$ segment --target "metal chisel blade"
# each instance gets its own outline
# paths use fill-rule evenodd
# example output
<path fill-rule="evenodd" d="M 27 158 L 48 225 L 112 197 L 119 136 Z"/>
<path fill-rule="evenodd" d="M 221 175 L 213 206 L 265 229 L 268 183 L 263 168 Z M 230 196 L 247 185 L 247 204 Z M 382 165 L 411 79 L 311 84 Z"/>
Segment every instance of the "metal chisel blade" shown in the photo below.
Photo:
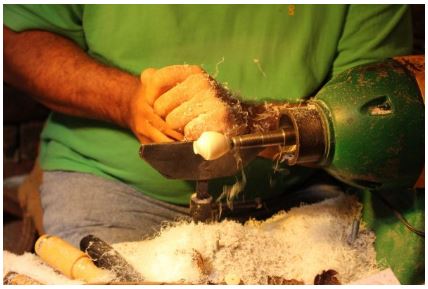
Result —
<path fill-rule="evenodd" d="M 203 159 L 200 155 L 196 155 L 193 151 L 193 142 L 174 142 L 168 143 L 145 144 L 140 147 L 140 156 L 159 172 L 166 177 L 171 179 L 194 180 L 207 180 L 235 175 L 240 169 L 238 160 L 235 156 L 235 152 L 239 154 L 243 167 L 254 159 L 261 150 L 260 148 L 253 148 L 243 149 L 238 152 L 231 151 L 218 159 L 210 161 Z"/>

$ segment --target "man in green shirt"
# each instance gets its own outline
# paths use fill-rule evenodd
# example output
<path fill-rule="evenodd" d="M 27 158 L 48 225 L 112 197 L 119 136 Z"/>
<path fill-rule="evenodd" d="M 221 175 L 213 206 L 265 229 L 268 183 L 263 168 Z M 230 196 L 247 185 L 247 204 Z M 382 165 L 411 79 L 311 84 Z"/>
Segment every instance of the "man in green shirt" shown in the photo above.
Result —
<path fill-rule="evenodd" d="M 92 233 L 110 242 L 135 240 L 157 228 L 162 221 L 186 216 L 190 195 L 194 190 L 194 183 L 166 179 L 138 157 L 139 143 L 177 140 L 192 135 L 192 129 L 228 131 L 241 116 L 226 106 L 218 97 L 217 85 L 204 74 L 209 74 L 219 83 L 248 103 L 279 102 L 296 102 L 311 96 L 328 81 L 344 70 L 390 57 L 411 53 L 412 39 L 409 9 L 404 5 L 4 5 L 4 81 L 32 93 L 38 100 L 53 110 L 41 136 L 41 165 L 45 172 L 41 195 L 44 212 L 44 225 L 47 232 L 58 235 L 76 244 L 84 235 Z M 273 174 L 271 160 L 259 158 L 246 168 L 248 182 L 241 196 L 247 199 L 258 197 L 266 199 L 282 194 L 286 189 L 299 184 L 312 173 L 311 169 L 292 167 Z M 218 194 L 222 185 L 223 181 L 210 192 Z M 204 108 L 189 113 L 191 109 L 200 106 Z"/>

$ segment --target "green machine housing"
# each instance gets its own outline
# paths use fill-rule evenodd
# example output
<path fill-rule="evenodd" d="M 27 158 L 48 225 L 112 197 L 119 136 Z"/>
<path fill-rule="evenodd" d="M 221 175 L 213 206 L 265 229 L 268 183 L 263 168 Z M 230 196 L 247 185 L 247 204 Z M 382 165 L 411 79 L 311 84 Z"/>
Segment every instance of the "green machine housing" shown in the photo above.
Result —
<path fill-rule="evenodd" d="M 356 67 L 339 74 L 330 81 L 311 99 L 303 104 L 288 108 L 284 112 L 283 125 L 293 125 L 296 135 L 295 157 L 288 161 L 290 165 L 297 164 L 322 167 L 332 175 L 345 183 L 360 188 L 383 191 L 387 190 L 392 191 L 413 187 L 417 180 L 424 166 L 424 105 L 420 91 L 416 81 L 403 65 L 393 60 L 384 61 Z"/>

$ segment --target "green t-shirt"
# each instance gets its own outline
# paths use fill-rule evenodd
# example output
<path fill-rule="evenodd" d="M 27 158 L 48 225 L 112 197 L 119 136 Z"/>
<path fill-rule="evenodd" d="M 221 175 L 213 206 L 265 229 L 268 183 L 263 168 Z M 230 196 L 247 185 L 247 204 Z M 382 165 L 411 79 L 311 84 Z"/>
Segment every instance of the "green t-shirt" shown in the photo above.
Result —
<path fill-rule="evenodd" d="M 4 24 L 14 30 L 44 29 L 60 34 L 73 40 L 93 57 L 102 62 L 137 75 L 147 67 L 162 67 L 175 64 L 198 64 L 246 101 L 281 101 L 294 102 L 312 95 L 331 77 L 351 67 L 398 55 L 409 54 L 412 46 L 410 14 L 407 7 L 400 5 L 4 5 Z M 139 143 L 131 132 L 107 123 L 52 113 L 42 134 L 41 163 L 44 170 L 63 170 L 85 172 L 105 177 L 117 179 L 132 185 L 145 194 L 162 200 L 186 205 L 195 185 L 190 182 L 166 179 L 138 157 Z M 246 170 L 248 181 L 244 194 L 247 198 L 257 195 L 266 196 L 285 191 L 285 187 L 297 182 L 296 173 L 305 174 L 307 170 L 295 167 L 273 174 L 271 161 L 258 159 L 249 165 Z M 220 190 L 221 182 L 212 192 Z"/>

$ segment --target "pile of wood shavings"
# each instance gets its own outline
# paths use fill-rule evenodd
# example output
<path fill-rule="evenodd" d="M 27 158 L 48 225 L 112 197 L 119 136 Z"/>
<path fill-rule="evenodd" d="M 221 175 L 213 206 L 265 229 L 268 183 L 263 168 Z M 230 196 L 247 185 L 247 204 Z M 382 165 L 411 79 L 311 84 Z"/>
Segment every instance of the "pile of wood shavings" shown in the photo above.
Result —
<path fill-rule="evenodd" d="M 353 220 L 361 213 L 361 205 L 355 197 L 343 195 L 315 204 L 294 208 L 287 212 L 282 212 L 263 222 L 251 221 L 244 225 L 231 221 L 209 224 L 199 224 L 183 222 L 169 225 L 162 230 L 157 237 L 139 242 L 114 243 L 113 247 L 124 256 L 127 261 L 148 280 L 162 282 L 223 283 L 227 276 L 238 276 L 244 284 L 267 284 L 269 276 L 281 277 L 288 280 L 293 279 L 309 284 L 313 284 L 315 276 L 325 270 L 331 269 L 338 272 L 337 279 L 344 284 L 369 276 L 378 271 L 374 246 L 375 236 L 361 224 L 358 237 L 352 245 L 348 244 L 347 239 L 350 234 Z"/>
<path fill-rule="evenodd" d="M 56 271 L 48 265 L 43 262 L 39 257 L 33 254 L 29 253 L 25 253 L 22 255 L 16 255 L 7 251 L 3 251 L 3 277 L 9 272 L 14 272 L 25 275 L 45 284 L 57 285 L 68 284 L 82 284 L 82 281 L 72 280 L 70 279 L 60 273 Z"/>

